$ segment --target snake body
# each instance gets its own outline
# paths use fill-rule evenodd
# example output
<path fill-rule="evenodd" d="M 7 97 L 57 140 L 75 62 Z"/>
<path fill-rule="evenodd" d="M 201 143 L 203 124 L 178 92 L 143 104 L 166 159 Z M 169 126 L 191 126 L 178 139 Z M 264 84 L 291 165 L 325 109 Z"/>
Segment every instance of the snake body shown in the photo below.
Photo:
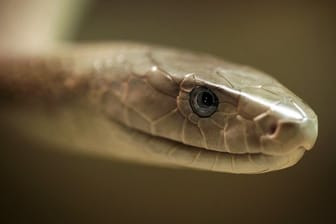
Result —
<path fill-rule="evenodd" d="M 111 124 L 113 128 L 107 131 L 112 140 L 110 145 L 100 145 L 114 156 L 123 151 L 123 157 L 164 166 L 179 166 L 234 173 L 259 173 L 286 168 L 295 164 L 301 158 L 305 151 L 313 147 L 317 137 L 317 118 L 312 109 L 293 93 L 269 75 L 250 67 L 231 63 L 210 55 L 152 45 L 126 42 L 70 46 L 35 55 L 2 55 L 0 62 L 0 85 L 1 95 L 16 102 L 33 102 L 37 105 L 55 105 L 59 108 L 67 108 L 71 105 L 78 105 L 79 110 L 92 110 L 103 119 L 102 123 Z M 216 97 L 216 107 L 210 116 L 201 116 L 193 106 L 192 91 L 200 87 L 204 88 Z M 133 144 L 133 151 L 123 149 L 129 147 L 127 141 Z"/>

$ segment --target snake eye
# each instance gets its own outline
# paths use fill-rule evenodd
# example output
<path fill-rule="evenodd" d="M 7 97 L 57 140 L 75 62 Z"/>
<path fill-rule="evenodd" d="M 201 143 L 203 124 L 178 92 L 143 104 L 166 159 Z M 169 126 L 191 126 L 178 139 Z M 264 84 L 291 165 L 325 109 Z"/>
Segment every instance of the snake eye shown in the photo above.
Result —
<path fill-rule="evenodd" d="M 216 112 L 218 105 L 218 99 L 216 95 L 209 89 L 201 86 L 202 87 L 197 87 L 195 88 L 191 91 L 189 101 L 192 109 L 198 116 L 203 117 L 207 117 L 211 116 L 214 112 Z"/>

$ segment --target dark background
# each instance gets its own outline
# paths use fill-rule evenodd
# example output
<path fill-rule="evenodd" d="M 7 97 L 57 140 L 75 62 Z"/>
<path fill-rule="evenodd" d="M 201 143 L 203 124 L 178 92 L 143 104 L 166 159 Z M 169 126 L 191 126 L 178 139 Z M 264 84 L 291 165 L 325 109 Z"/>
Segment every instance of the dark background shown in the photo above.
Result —
<path fill-rule="evenodd" d="M 294 167 L 280 171 L 259 175 L 236 175 L 198 171 L 165 169 L 64 153 L 59 153 L 55 150 L 45 150 L 50 146 L 40 145 L 27 139 L 17 139 L 16 135 L 8 130 L 0 129 L 1 143 L 0 167 L 2 193 L 0 199 L 2 206 L 1 213 L 6 223 L 62 223 L 66 222 L 117 223 L 315 223 L 332 223 L 335 217 L 336 201 L 336 168 L 335 127 L 336 121 L 335 104 L 336 8 L 332 2 L 322 1 L 181 1 L 106 1 L 98 0 L 90 4 L 75 33 L 73 40 L 80 41 L 126 39 L 174 46 L 211 53 L 239 63 L 248 64 L 270 73 L 305 100 L 317 113 L 319 120 L 319 136 L 316 146 Z"/>

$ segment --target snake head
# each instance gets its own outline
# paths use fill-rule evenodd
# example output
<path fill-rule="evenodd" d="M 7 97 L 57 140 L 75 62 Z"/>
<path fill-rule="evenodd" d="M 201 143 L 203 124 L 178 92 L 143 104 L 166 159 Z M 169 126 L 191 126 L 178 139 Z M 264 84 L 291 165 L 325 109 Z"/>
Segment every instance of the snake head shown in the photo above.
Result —
<path fill-rule="evenodd" d="M 305 151 L 313 147 L 317 137 L 317 118 L 312 109 L 293 93 L 269 75 L 249 67 L 226 62 L 208 55 L 203 55 L 168 49 L 155 48 L 140 61 L 128 64 L 133 65 L 132 74 L 124 85 L 114 89 L 120 89 L 123 101 L 122 105 L 110 108 L 125 108 L 112 113 L 125 116 L 117 116 L 123 123 L 160 139 L 160 147 L 166 147 L 172 145 L 170 153 L 165 153 L 164 158 L 168 154 L 171 159 L 179 165 L 217 171 L 237 173 L 258 173 L 281 169 L 291 166 L 300 160 Z M 116 102 L 111 99 L 107 102 Z"/>
<path fill-rule="evenodd" d="M 302 156 L 304 151 L 312 148 L 317 138 L 318 124 L 316 115 L 311 108 L 293 93 L 274 79 L 254 69 L 247 67 L 233 66 L 229 69 L 218 67 L 211 74 L 193 73 L 186 75 L 180 86 L 181 90 L 177 99 L 179 108 L 182 113 L 194 126 L 194 133 L 198 129 L 200 134 L 192 136 L 186 143 L 210 150 L 225 153 L 235 159 L 235 163 L 243 170 L 251 168 L 251 163 L 259 157 L 273 159 L 264 170 L 284 168 L 295 164 Z M 208 114 L 203 111 L 208 110 Z"/>

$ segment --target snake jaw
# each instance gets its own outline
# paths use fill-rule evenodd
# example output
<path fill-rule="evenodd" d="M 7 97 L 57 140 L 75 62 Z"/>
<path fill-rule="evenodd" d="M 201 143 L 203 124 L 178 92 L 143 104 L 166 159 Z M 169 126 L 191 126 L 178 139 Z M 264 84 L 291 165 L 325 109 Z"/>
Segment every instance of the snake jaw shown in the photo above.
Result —
<path fill-rule="evenodd" d="M 214 151 L 182 144 L 174 145 L 174 150 L 170 150 L 167 155 L 158 155 L 163 157 L 163 160 L 167 160 L 179 166 L 196 169 L 209 170 L 219 172 L 225 172 L 239 174 L 256 174 L 268 172 L 287 168 L 297 163 L 302 157 L 305 150 L 301 148 L 298 148 L 292 151 L 292 153 L 284 155 L 266 155 L 262 153 L 248 153 L 242 154 Z"/>

